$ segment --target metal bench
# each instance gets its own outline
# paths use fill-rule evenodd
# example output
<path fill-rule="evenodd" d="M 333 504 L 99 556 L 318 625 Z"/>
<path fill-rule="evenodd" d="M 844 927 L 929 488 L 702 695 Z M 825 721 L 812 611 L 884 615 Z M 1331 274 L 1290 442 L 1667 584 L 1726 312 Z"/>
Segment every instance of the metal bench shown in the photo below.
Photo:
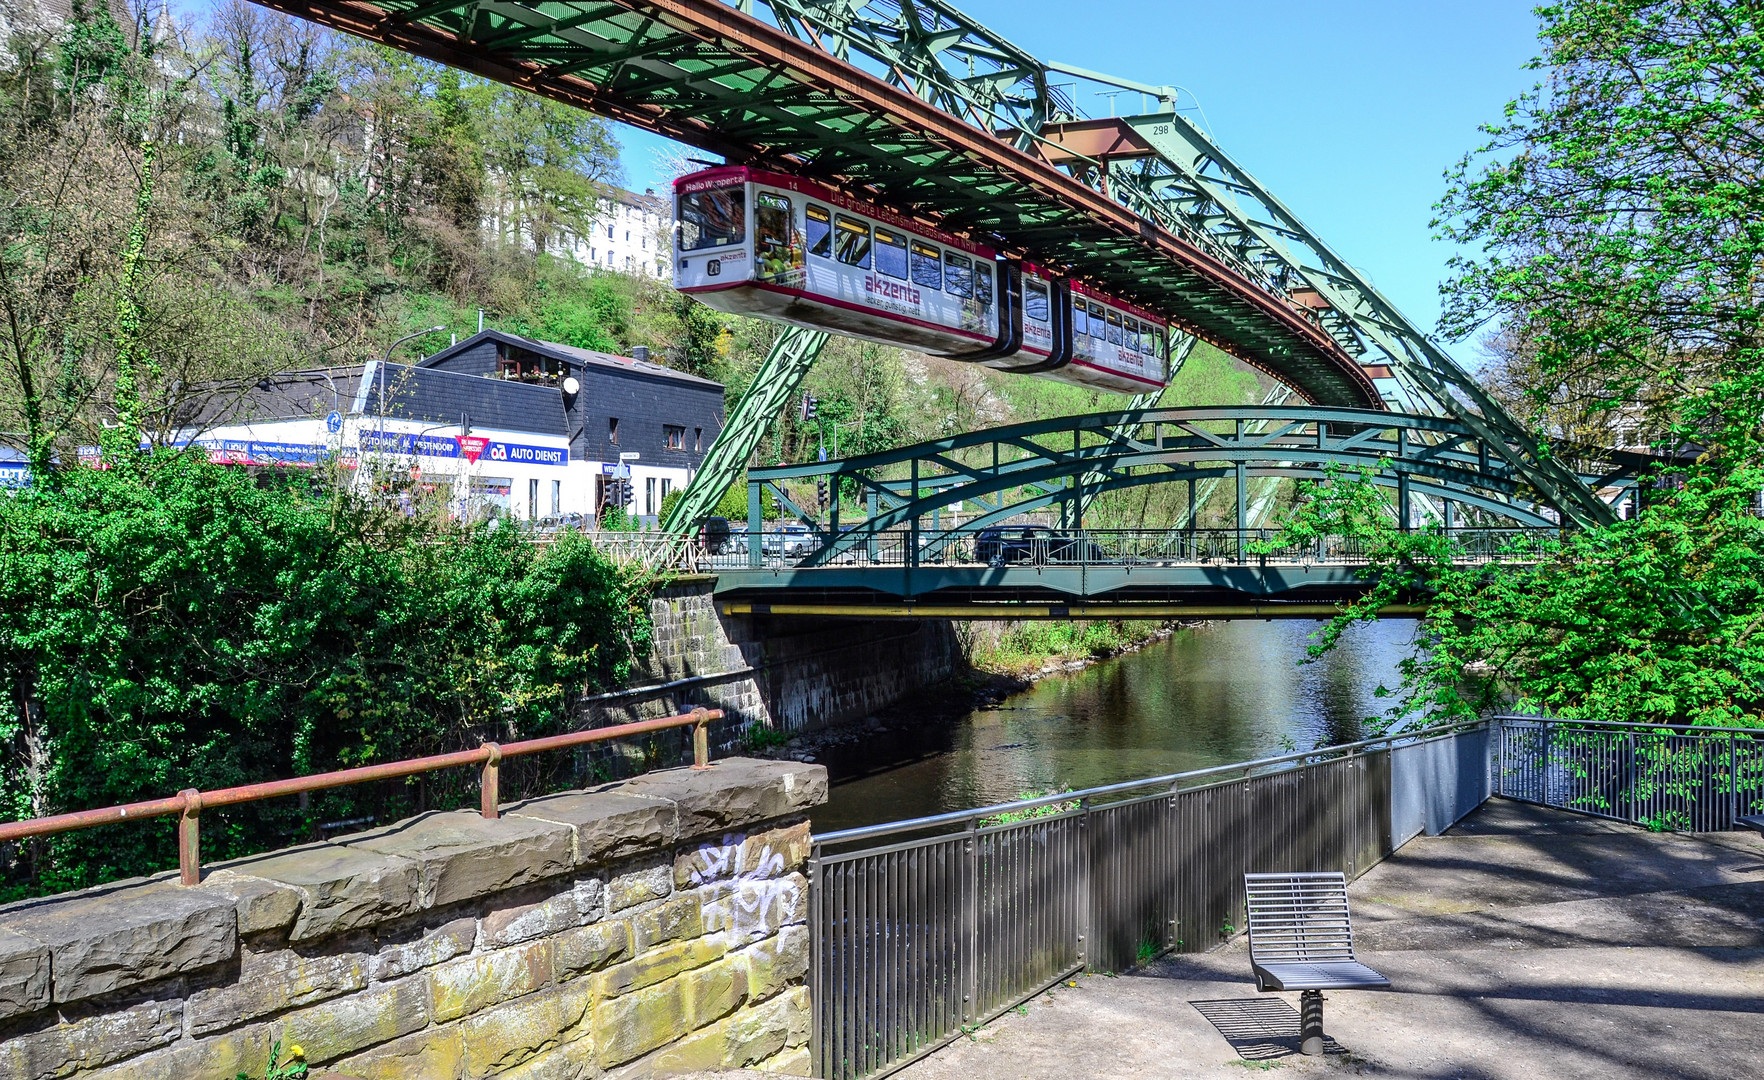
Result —
<path fill-rule="evenodd" d="M 1321 990 L 1390 988 L 1390 980 L 1355 959 L 1348 908 L 1345 876 L 1340 873 L 1291 873 L 1283 874 L 1245 874 L 1251 965 L 1259 992 L 1301 990 L 1301 1052 L 1317 1056 L 1324 1052 Z"/>

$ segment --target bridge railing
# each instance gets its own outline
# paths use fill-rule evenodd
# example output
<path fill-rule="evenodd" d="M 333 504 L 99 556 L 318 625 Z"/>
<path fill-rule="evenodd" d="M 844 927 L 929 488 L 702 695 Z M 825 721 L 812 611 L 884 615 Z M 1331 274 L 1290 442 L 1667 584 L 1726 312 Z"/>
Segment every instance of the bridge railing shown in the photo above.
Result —
<path fill-rule="evenodd" d="M 480 815 L 488 820 L 500 817 L 500 763 L 507 759 L 686 727 L 693 728 L 693 769 L 709 768 L 708 724 L 725 716 L 722 710 L 700 708 L 684 714 L 501 744 L 489 740 L 466 750 L 205 791 L 191 787 L 174 795 L 122 805 L 77 811 L 0 824 L 0 844 L 150 818 L 177 817 L 180 884 L 191 887 L 201 882 L 200 814 L 204 811 L 379 781 L 408 778 L 465 766 L 480 767 Z"/>
<path fill-rule="evenodd" d="M 1234 936 L 1244 922 L 1243 873 L 1299 869 L 1361 874 L 1422 828 L 1412 796 L 1430 782 L 1436 832 L 1482 802 L 1488 793 L 1486 724 L 1470 722 L 1235 764 L 1067 792 L 1000 805 L 817 835 L 811 861 L 810 972 L 814 1074 L 832 1080 L 863 1080 L 888 1074 L 1080 970 L 1119 972 L 1169 950 L 1198 953 Z"/>
<path fill-rule="evenodd" d="M 1512 798 L 1663 830 L 1714 831 L 1734 828 L 1737 817 L 1764 812 L 1764 729 L 1666 725 L 1643 727 L 1597 722 L 1511 716 L 1498 718 L 1496 793 Z"/>
<path fill-rule="evenodd" d="M 1077 567 L 1197 566 L 1228 564 L 1281 565 L 1366 565 L 1372 558 L 1369 541 L 1362 537 L 1328 537 L 1306 544 L 1278 545 L 1278 529 L 1054 529 L 1012 526 L 913 532 L 908 528 L 837 534 L 781 530 L 731 534 L 726 541 L 704 551 L 696 565 L 700 570 L 787 569 L 826 567 L 980 566 Z M 1455 528 L 1446 533 L 1452 560 L 1456 565 L 1531 561 L 1540 557 L 1558 530 L 1513 528 Z"/>

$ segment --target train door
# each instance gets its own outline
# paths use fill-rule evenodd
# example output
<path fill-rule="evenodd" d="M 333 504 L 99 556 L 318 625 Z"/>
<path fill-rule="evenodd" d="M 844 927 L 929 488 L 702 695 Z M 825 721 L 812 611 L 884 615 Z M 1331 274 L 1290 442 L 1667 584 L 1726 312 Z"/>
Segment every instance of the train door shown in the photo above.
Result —
<path fill-rule="evenodd" d="M 804 233 L 795 216 L 792 200 L 788 195 L 772 191 L 756 190 L 754 198 L 755 280 L 799 290 L 806 286 L 806 246 Z"/>

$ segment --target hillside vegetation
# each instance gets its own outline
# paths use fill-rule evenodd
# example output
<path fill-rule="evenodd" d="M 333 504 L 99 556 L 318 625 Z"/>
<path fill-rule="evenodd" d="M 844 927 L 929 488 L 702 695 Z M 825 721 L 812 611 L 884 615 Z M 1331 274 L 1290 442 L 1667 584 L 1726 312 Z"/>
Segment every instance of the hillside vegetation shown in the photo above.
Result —
<path fill-rule="evenodd" d="M 587 269 L 560 254 L 593 226 L 606 186 L 620 181 L 619 147 L 602 119 L 234 0 L 223 0 L 193 24 L 135 32 L 116 26 L 107 9 L 76 0 L 74 21 L 56 41 L 11 41 L 12 69 L 0 77 L 0 135 L 13 150 L 0 163 L 0 207 L 7 239 L 0 282 L 0 430 L 39 460 L 97 443 L 122 410 L 138 417 L 145 438 L 163 438 L 195 387 L 221 380 L 249 383 L 269 372 L 376 358 L 399 336 L 432 325 L 445 328 L 405 345 L 403 356 L 434 350 L 486 324 L 542 339 L 623 353 L 640 344 L 672 366 L 727 382 L 731 401 L 744 389 L 777 330 L 767 323 L 720 316 L 652 279 Z M 809 381 L 847 454 L 1017 419 L 1109 408 L 1125 399 L 906 355 L 884 347 L 835 341 Z M 1241 402 L 1256 397 L 1256 378 L 1213 351 L 1201 349 L 1171 402 Z M 811 457 L 815 438 L 785 417 L 758 455 L 765 462 Z"/>

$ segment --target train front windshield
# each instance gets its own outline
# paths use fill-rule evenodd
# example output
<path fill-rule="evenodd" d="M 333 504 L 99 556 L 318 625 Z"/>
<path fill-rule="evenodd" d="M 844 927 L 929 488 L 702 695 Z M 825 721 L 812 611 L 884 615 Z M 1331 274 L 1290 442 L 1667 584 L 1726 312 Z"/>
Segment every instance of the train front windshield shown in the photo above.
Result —
<path fill-rule="evenodd" d="M 745 187 L 737 186 L 683 194 L 678 198 L 678 220 L 680 224 L 680 247 L 682 251 L 693 251 L 739 243 L 745 240 Z"/>

